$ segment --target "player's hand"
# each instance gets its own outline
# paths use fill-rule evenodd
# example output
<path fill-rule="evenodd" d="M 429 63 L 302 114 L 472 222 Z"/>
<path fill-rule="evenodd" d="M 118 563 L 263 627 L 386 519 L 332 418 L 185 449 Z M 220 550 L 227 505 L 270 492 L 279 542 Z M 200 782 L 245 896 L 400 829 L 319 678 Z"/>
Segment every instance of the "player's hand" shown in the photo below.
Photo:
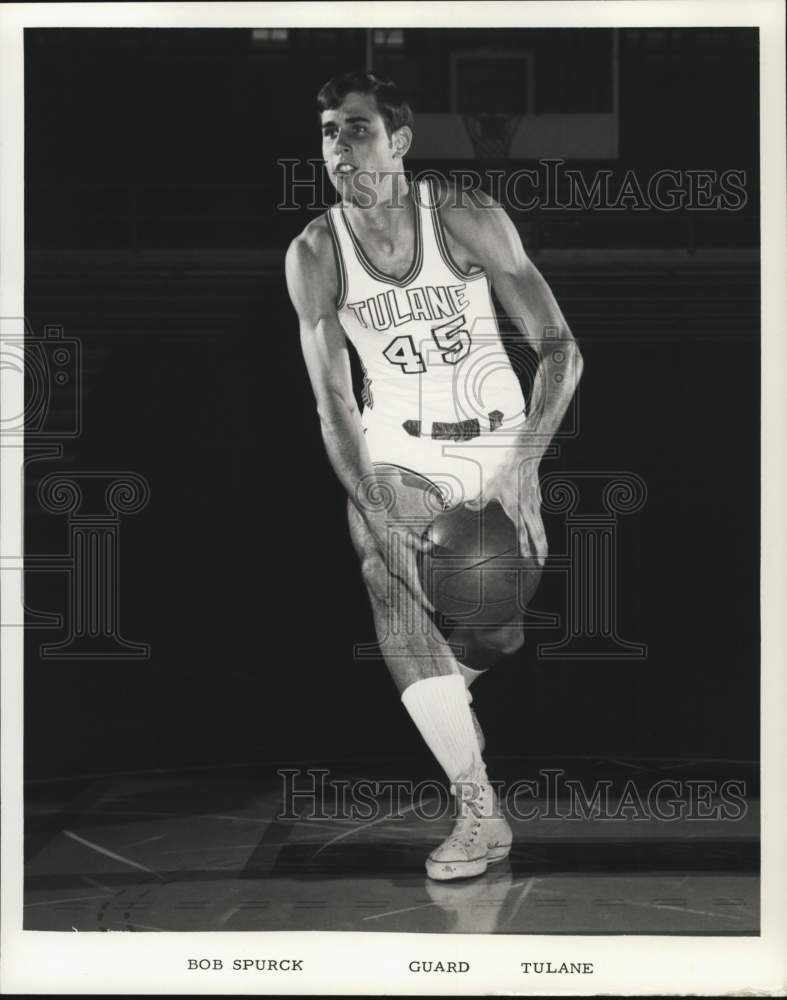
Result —
<path fill-rule="evenodd" d="M 492 499 L 498 500 L 508 517 L 517 527 L 521 555 L 535 557 L 539 565 L 543 568 L 548 552 L 548 544 L 541 514 L 541 501 L 538 476 L 539 456 L 529 455 L 521 449 L 514 449 L 510 461 L 485 485 L 483 493 L 477 500 L 467 502 L 465 506 L 472 510 L 481 510 Z"/>

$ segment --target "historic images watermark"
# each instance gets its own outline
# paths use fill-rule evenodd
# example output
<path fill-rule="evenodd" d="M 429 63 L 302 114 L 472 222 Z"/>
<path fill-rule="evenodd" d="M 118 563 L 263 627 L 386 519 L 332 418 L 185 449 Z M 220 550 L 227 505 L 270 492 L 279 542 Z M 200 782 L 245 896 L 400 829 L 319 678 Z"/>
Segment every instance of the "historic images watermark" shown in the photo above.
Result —
<path fill-rule="evenodd" d="M 562 158 L 544 158 L 531 167 L 468 169 L 404 171 L 408 182 L 430 178 L 436 180 L 440 206 L 462 207 L 468 203 L 484 207 L 489 203 L 473 195 L 480 190 L 486 191 L 494 201 L 516 211 L 544 210 L 548 211 L 661 212 L 737 212 L 745 209 L 749 201 L 747 171 L 738 167 L 721 170 L 706 168 L 693 169 L 665 167 L 647 174 L 630 169 L 623 172 L 605 168 L 591 171 L 568 166 Z M 321 158 L 298 159 L 284 158 L 276 161 L 280 169 L 281 195 L 277 208 L 282 211 L 323 210 L 336 201 L 336 195 Z M 383 190 L 388 206 L 395 207 L 401 192 L 397 184 L 382 184 L 387 175 L 360 169 L 353 175 L 353 197 L 360 208 L 372 208 Z"/>
<path fill-rule="evenodd" d="M 741 821 L 747 816 L 746 782 L 742 779 L 662 779 L 655 781 L 598 779 L 591 781 L 569 776 L 563 768 L 541 768 L 536 777 L 509 782 L 491 781 L 498 804 L 490 803 L 489 808 L 500 809 L 518 820 L 626 822 Z M 446 817 L 457 818 L 463 784 L 458 782 L 456 797 L 438 780 L 413 781 L 406 779 L 331 779 L 329 768 L 284 768 L 277 771 L 281 784 L 281 807 L 276 819 L 373 821 L 412 818 L 428 821 Z"/>
<path fill-rule="evenodd" d="M 38 473 L 42 464 L 65 460 L 66 447 L 79 439 L 84 431 L 84 345 L 79 338 L 67 336 L 62 326 L 50 323 L 38 336 L 25 317 L 0 317 L 0 368 L 8 394 L 23 380 L 16 411 L 7 407 L 0 425 L 0 447 L 15 450 L 23 492 L 28 487 L 21 506 L 30 514 L 36 511 L 65 519 L 62 544 L 58 550 L 4 552 L 0 560 L 0 586 L 5 574 L 58 574 L 66 578 L 64 610 L 55 612 L 31 607 L 27 602 L 13 611 L 6 625 L 64 633 L 60 640 L 39 645 L 41 659 L 76 660 L 149 659 L 150 645 L 125 639 L 121 625 L 121 523 L 125 518 L 142 512 L 149 504 L 150 488 L 147 478 L 131 470 L 68 468 L 67 472 Z"/>

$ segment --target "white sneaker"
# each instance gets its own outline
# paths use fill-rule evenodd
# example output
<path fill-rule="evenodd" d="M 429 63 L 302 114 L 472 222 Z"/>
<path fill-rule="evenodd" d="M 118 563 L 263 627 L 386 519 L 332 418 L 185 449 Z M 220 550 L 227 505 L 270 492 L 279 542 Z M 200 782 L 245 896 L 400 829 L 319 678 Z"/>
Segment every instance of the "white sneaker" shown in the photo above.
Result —
<path fill-rule="evenodd" d="M 457 799 L 459 817 L 450 836 L 430 854 L 426 862 L 426 872 L 430 878 L 442 881 L 476 876 L 486 871 L 487 865 L 503 859 L 509 854 L 512 841 L 512 830 L 500 811 L 483 764 L 465 778 L 461 778 L 450 788 Z"/>

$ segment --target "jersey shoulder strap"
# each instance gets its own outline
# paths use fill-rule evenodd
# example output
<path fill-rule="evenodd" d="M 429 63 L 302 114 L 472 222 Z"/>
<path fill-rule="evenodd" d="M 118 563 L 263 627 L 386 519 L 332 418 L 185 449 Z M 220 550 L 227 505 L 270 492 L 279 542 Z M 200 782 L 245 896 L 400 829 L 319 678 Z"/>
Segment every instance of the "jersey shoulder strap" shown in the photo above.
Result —
<path fill-rule="evenodd" d="M 348 278 L 346 261 L 347 257 L 347 251 L 342 242 L 342 231 L 341 220 L 337 214 L 341 206 L 337 204 L 329 208 L 325 214 L 332 242 L 337 274 L 337 289 L 336 304 L 337 310 L 341 309 L 346 301 L 348 286 Z"/>
<path fill-rule="evenodd" d="M 470 280 L 484 276 L 486 272 L 482 267 L 473 267 L 468 271 L 464 271 L 453 258 L 450 252 L 439 210 L 440 204 L 440 197 L 435 180 L 431 178 L 427 178 L 419 182 L 419 202 L 425 205 L 429 220 L 428 226 L 433 240 L 435 250 L 451 274 L 462 281 Z M 447 197 L 451 198 L 452 194 L 448 192 Z"/>

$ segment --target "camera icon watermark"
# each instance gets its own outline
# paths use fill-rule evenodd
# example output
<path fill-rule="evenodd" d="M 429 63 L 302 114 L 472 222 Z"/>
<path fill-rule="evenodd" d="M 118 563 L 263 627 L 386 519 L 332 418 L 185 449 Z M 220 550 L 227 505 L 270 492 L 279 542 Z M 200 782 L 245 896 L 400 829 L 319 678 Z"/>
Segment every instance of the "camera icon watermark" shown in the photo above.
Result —
<path fill-rule="evenodd" d="M 0 423 L 0 437 L 4 442 L 24 439 L 42 441 L 78 438 L 82 430 L 82 344 L 77 338 L 65 336 L 62 326 L 52 325 L 45 326 L 43 335 L 35 335 L 25 317 L 0 317 L 0 376 L 5 397 L 10 403 L 4 407 Z"/>

